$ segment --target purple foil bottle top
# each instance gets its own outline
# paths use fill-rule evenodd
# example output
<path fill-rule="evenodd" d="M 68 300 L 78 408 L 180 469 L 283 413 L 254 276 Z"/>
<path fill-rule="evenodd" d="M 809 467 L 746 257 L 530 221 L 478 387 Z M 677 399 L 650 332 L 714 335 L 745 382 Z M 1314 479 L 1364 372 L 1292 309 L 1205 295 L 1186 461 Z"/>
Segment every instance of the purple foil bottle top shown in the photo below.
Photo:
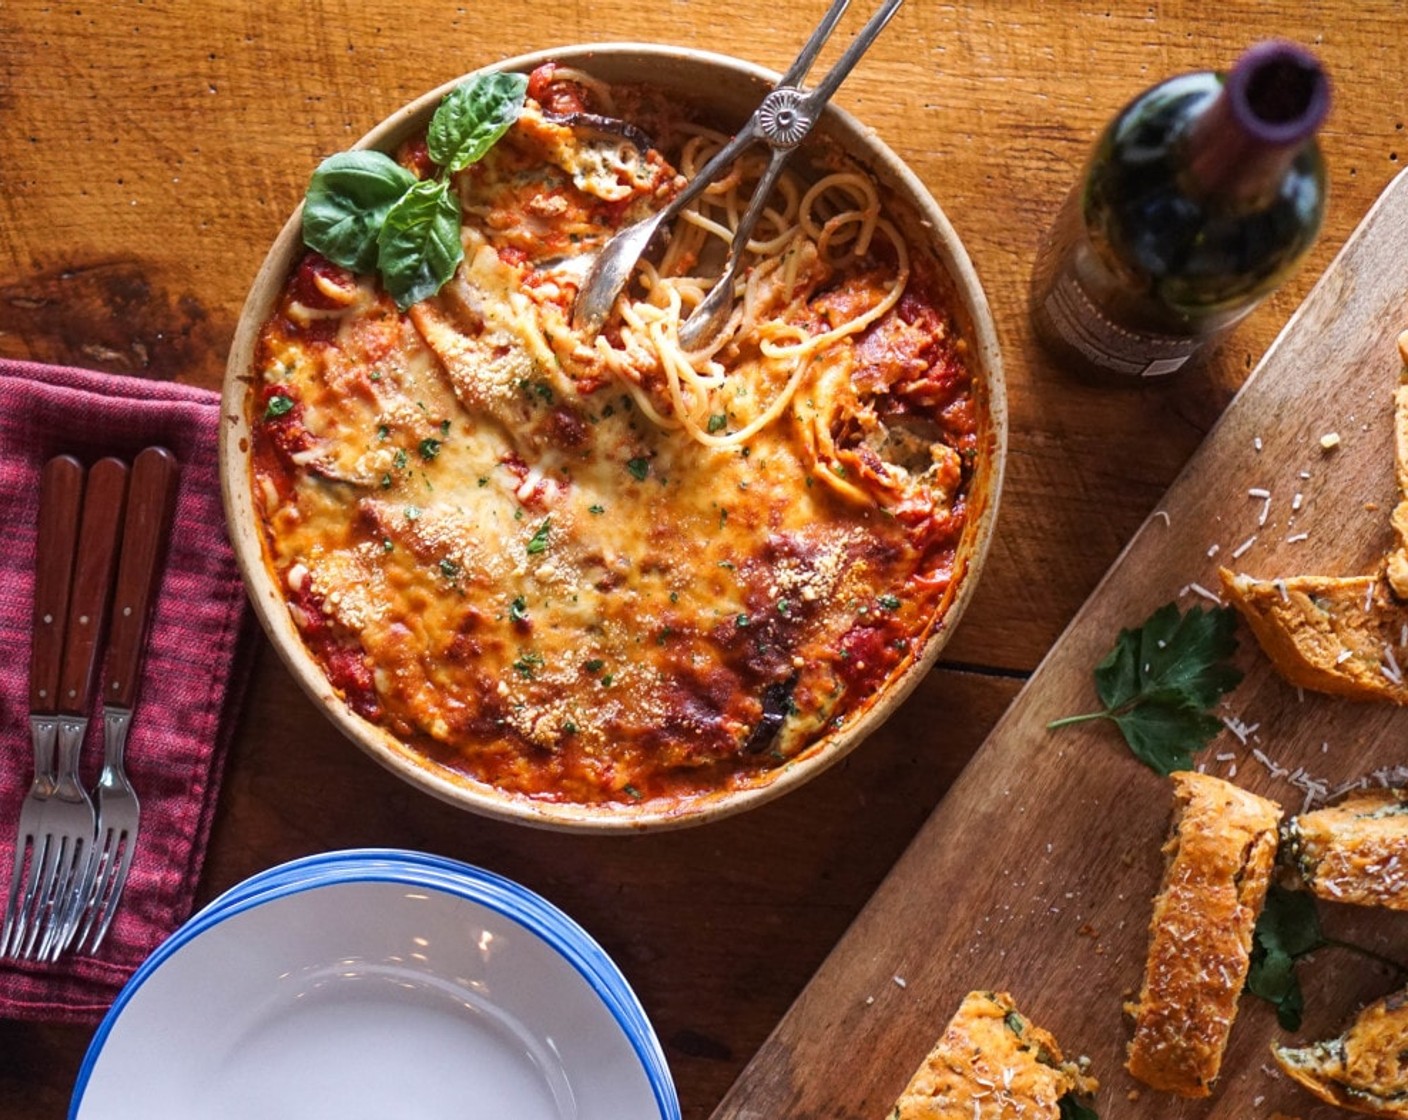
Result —
<path fill-rule="evenodd" d="M 1318 59 L 1303 47 L 1291 42 L 1273 40 L 1254 44 L 1239 57 L 1227 77 L 1224 88 L 1233 118 L 1252 141 L 1272 148 L 1299 145 L 1314 134 L 1328 112 L 1330 95 L 1328 79 Z"/>

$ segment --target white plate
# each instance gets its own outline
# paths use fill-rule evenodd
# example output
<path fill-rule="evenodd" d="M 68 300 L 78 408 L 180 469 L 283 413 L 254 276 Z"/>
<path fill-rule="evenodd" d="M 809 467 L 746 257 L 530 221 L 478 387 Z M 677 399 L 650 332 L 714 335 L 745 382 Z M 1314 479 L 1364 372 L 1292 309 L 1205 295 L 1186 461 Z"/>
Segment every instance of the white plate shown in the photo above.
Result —
<path fill-rule="evenodd" d="M 655 1120 L 679 1116 L 672 1088 L 652 1058 L 659 1045 L 581 959 L 593 943 L 544 921 L 526 902 L 547 905 L 521 888 L 499 899 L 472 877 L 458 883 L 427 869 L 353 866 L 336 875 L 282 876 L 268 887 L 205 910 L 157 951 L 124 990 L 90 1046 L 69 1113 L 80 1120 L 223 1120 L 445 1118 L 460 1120 Z"/>
<path fill-rule="evenodd" d="M 660 1098 L 666 1117 L 678 1118 L 679 1112 L 666 1059 L 643 1007 L 617 966 L 585 930 L 555 906 L 518 883 L 477 867 L 426 852 L 402 849 L 364 848 L 317 853 L 256 873 L 209 903 L 193 921 L 209 920 L 209 916 L 253 898 L 298 886 L 322 885 L 329 882 L 384 877 L 461 892 L 504 913 L 510 913 L 537 930 L 568 955 L 628 1028 L 638 1052 L 660 1086 L 664 1086 Z"/>

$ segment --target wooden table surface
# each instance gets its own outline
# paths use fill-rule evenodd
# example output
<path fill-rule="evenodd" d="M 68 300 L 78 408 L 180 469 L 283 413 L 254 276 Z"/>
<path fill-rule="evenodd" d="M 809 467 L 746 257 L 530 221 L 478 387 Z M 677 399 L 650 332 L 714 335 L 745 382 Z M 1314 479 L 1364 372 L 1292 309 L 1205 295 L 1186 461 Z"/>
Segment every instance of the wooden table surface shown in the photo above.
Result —
<path fill-rule="evenodd" d="M 635 986 L 662 1039 L 688 1120 L 707 1117 L 892 865 L 1359 219 L 1408 157 L 1408 73 L 1402 1 L 1057 4 L 1033 0 L 982 4 L 910 0 L 836 97 L 876 130 L 928 184 L 966 244 L 991 301 L 1004 353 L 1012 414 L 1011 452 L 996 541 L 978 594 L 942 661 L 885 729 L 814 783 L 747 815 L 679 834 L 594 839 L 538 832 L 462 814 L 400 783 L 346 743 L 304 697 L 268 648 L 261 649 L 231 758 L 200 892 L 201 902 L 264 866 L 312 852 L 364 844 L 419 848 L 476 863 L 519 880 L 564 908 L 597 937 Z M 579 41 L 645 40 L 716 49 L 783 70 L 822 12 L 823 0 L 772 0 L 764 27 L 752 7 L 671 0 L 581 0 L 543 12 L 500 1 L 368 4 L 315 0 L 303 4 L 6 0 L 0 25 L 0 354 L 218 387 L 243 293 L 316 163 L 421 91 L 502 56 Z M 1205 369 L 1165 386 L 1130 390 L 1088 387 L 1071 379 L 1034 349 L 1023 306 L 1033 250 L 1104 120 L 1140 88 L 1174 72 L 1228 64 L 1246 44 L 1276 34 L 1318 50 L 1333 77 L 1336 101 L 1322 139 L 1332 190 L 1321 240 L 1300 273 L 1241 326 Z M 0 1116 L 28 1120 L 63 1114 L 90 1029 L 0 1021 Z"/>

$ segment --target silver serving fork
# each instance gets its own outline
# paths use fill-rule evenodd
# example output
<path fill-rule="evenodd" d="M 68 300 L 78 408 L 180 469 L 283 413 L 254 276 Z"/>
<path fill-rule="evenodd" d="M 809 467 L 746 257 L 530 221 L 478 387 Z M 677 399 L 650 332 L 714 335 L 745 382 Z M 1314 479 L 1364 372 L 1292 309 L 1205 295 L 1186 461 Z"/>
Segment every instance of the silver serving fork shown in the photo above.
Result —
<path fill-rule="evenodd" d="M 56 783 L 45 808 L 44 825 L 54 860 L 53 889 L 36 903 L 39 924 L 32 930 L 21 954 L 27 958 L 36 954 L 34 934 L 43 930 L 36 951 L 40 960 L 54 960 L 71 938 L 81 910 L 81 889 L 88 879 L 96 823 L 94 806 L 79 776 L 81 752 L 94 697 L 98 656 L 105 625 L 126 495 L 128 468 L 122 461 L 107 457 L 88 470 L 59 683 L 58 762 Z"/>
<path fill-rule="evenodd" d="M 49 460 L 41 473 L 30 669 L 30 720 L 35 759 L 34 779 L 22 805 L 8 894 L 0 934 L 0 957 L 17 953 L 36 930 L 35 902 L 46 895 L 56 863 L 49 850 L 44 813 L 56 781 L 57 697 L 65 627 L 83 493 L 84 469 L 75 457 L 65 455 Z"/>
<path fill-rule="evenodd" d="M 82 888 L 84 903 L 75 943 L 78 953 L 94 953 L 101 945 L 114 916 L 132 863 L 139 827 L 140 802 L 125 772 L 124 752 L 140 679 L 140 667 L 174 505 L 179 468 L 174 455 L 163 447 L 149 447 L 135 458 L 130 482 L 127 513 L 112 610 L 105 682 L 103 688 L 105 754 L 97 791 L 97 833 L 89 878 Z"/>
<path fill-rule="evenodd" d="M 734 301 L 734 277 L 754 227 L 788 158 L 811 130 L 832 95 L 899 8 L 903 0 L 885 0 L 826 75 L 810 91 L 798 88 L 847 8 L 849 0 L 835 0 L 786 73 L 730 141 L 712 157 L 684 189 L 662 210 L 616 233 L 600 251 L 574 302 L 572 321 L 574 329 L 594 334 L 604 323 L 640 257 L 658 231 L 721 175 L 745 148 L 760 140 L 772 148 L 770 160 L 733 235 L 724 269 L 705 298 L 681 325 L 678 338 L 686 350 L 697 349 L 709 341 L 726 322 Z"/>

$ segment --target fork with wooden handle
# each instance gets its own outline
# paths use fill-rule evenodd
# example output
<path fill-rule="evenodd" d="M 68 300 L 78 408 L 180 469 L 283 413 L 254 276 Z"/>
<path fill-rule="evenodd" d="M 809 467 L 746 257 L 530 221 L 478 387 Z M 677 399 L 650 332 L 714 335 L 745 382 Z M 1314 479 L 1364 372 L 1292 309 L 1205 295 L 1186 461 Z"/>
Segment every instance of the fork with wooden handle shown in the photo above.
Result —
<path fill-rule="evenodd" d="M 57 698 L 65 628 L 83 494 L 84 469 L 76 458 L 64 454 L 48 461 L 41 473 L 30 667 L 30 721 L 35 760 L 33 780 L 21 807 L 8 895 L 0 935 L 0 957 L 19 952 L 35 925 L 34 904 L 42 896 L 48 844 L 42 815 L 56 780 L 54 755 L 57 735 Z"/>
<path fill-rule="evenodd" d="M 106 669 L 103 688 L 105 755 L 97 790 L 97 833 L 89 881 L 84 888 L 85 905 L 77 935 L 76 952 L 95 953 L 109 929 L 130 870 L 138 834 L 140 802 L 125 772 L 124 753 L 139 683 L 142 657 L 175 501 L 179 469 L 174 454 L 162 447 L 149 447 L 137 456 L 132 470 L 125 527 L 112 610 Z"/>
<path fill-rule="evenodd" d="M 88 875 L 95 829 L 94 806 L 79 777 L 79 762 L 94 697 L 98 658 L 102 643 L 126 496 L 128 467 L 116 458 L 104 458 L 88 471 L 59 682 L 58 762 L 55 786 L 46 808 L 46 832 L 55 855 L 53 889 L 42 905 L 47 915 L 38 954 L 40 960 L 53 960 L 70 938 L 79 913 L 80 890 Z"/>

